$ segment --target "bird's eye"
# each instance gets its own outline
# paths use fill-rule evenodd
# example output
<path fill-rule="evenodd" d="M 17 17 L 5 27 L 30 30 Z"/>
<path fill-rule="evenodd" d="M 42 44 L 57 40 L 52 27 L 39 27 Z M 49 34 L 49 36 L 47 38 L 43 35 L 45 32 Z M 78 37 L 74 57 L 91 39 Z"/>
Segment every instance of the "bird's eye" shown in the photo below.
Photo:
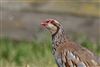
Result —
<path fill-rule="evenodd" d="M 54 23 L 54 20 L 52 20 L 51 23 Z"/>
<path fill-rule="evenodd" d="M 46 21 L 46 23 L 49 23 L 49 21 Z"/>

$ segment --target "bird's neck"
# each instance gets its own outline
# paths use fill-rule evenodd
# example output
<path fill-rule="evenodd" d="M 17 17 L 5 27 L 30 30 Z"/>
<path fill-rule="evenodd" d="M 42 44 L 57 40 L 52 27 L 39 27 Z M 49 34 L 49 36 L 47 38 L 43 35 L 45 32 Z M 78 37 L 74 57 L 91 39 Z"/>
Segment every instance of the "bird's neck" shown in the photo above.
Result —
<path fill-rule="evenodd" d="M 56 33 L 56 34 L 52 36 L 53 47 L 54 46 L 58 46 L 62 44 L 66 41 L 68 40 L 65 35 L 63 28 L 59 28 L 59 29 Z"/>

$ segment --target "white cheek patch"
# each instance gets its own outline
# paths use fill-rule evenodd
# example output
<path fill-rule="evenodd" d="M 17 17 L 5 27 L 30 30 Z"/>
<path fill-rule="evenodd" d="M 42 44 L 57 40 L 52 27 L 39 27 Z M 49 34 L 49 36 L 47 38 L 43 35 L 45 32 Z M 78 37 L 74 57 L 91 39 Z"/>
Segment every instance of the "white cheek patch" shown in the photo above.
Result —
<path fill-rule="evenodd" d="M 55 29 L 57 28 L 53 25 L 49 23 L 47 27 L 49 29 Z"/>

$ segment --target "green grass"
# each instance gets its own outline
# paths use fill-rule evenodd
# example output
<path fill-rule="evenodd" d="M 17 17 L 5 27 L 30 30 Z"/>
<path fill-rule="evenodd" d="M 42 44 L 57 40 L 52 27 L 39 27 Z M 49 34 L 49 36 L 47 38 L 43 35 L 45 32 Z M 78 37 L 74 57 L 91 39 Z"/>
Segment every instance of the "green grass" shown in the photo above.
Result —
<path fill-rule="evenodd" d="M 47 38 L 44 40 L 40 42 L 39 42 L 35 40 L 31 42 L 24 41 L 20 41 L 12 40 L 7 38 L 4 38 L 0 39 L 0 67 L 26 67 L 24 66 L 29 65 L 31 67 L 57 67 L 51 52 L 51 42 L 49 37 L 49 39 Z M 91 50 L 97 54 L 98 55 L 100 55 L 100 48 L 99 50 L 100 46 L 100 44 L 99 42 L 97 46 L 95 43 L 95 45 L 90 41 L 86 38 L 84 37 L 74 37 L 76 38 L 72 37 L 78 41 L 80 41 L 83 46 Z"/>
<path fill-rule="evenodd" d="M 16 66 L 21 67 L 26 67 L 24 66 L 28 64 L 29 65 L 31 66 L 29 67 L 56 67 L 56 65 L 53 59 L 53 57 L 51 53 L 50 42 L 49 40 L 44 40 L 43 42 L 31 41 L 33 42 L 21 41 L 17 41 L 5 38 L 4 39 L 0 39 L 0 67 L 18 67 Z"/>

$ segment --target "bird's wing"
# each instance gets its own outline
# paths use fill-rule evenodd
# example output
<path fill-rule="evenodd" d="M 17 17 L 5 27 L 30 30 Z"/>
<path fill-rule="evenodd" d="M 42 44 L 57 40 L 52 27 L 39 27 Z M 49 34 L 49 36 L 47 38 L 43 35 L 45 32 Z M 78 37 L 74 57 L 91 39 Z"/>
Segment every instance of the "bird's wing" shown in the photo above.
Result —
<path fill-rule="evenodd" d="M 96 56 L 90 51 L 82 47 L 71 42 L 72 43 L 65 43 L 62 47 L 61 45 L 59 49 L 60 51 L 58 52 L 61 52 L 62 60 L 63 64 L 71 66 L 74 66 L 72 65 L 79 67 L 81 66 L 82 67 L 97 66 L 98 64 L 97 59 L 96 61 Z M 68 44 L 70 45 L 65 45 Z"/>

